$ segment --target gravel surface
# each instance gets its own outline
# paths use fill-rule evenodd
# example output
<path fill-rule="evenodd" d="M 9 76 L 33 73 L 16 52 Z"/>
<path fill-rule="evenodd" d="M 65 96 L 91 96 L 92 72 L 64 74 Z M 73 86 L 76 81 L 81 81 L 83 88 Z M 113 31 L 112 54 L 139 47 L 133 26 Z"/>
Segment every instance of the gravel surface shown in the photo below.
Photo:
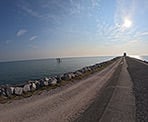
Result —
<path fill-rule="evenodd" d="M 101 118 L 104 112 L 104 111 L 108 104 L 110 99 L 111 99 L 113 92 L 115 89 L 115 87 L 117 83 L 121 69 L 122 65 L 119 65 L 118 67 L 112 76 L 108 81 L 108 82 L 104 88 L 103 87 L 100 93 L 99 92 L 96 98 L 88 108 L 74 121 L 77 122 L 99 122 L 99 121 Z"/>
<path fill-rule="evenodd" d="M 133 81 L 134 88 L 133 86 L 133 88 L 136 100 L 136 118 L 138 122 L 148 122 L 148 65 L 145 63 L 139 60 L 132 58 L 128 57 L 126 58 L 128 65 L 128 70 L 130 74 Z"/>

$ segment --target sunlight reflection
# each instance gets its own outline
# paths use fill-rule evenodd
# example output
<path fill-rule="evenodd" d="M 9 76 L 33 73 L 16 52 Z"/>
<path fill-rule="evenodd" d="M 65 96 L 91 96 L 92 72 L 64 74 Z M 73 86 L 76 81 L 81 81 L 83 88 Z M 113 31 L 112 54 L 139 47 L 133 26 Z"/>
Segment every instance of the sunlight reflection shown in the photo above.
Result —
<path fill-rule="evenodd" d="M 137 59 L 143 60 L 143 58 L 141 56 L 137 55 L 131 55 L 129 56 Z"/>

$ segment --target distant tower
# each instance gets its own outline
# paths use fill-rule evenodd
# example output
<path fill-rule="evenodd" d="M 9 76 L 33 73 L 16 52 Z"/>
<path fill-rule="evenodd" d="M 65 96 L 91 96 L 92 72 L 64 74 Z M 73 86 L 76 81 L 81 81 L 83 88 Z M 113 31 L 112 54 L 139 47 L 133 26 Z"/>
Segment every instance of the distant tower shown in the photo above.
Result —
<path fill-rule="evenodd" d="M 125 58 L 127 55 L 125 51 L 123 55 Z"/>

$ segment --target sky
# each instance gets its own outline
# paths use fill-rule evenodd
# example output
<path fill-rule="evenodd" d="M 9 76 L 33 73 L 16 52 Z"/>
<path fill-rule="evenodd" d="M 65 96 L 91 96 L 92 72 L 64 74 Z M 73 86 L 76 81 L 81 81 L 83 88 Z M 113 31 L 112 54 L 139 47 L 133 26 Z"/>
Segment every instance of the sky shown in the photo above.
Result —
<path fill-rule="evenodd" d="M 64 57 L 97 56 L 122 55 L 124 51 L 131 55 L 148 55 L 148 0 L 0 0 L 0 61 L 32 59 L 48 58 L 59 57 Z"/>

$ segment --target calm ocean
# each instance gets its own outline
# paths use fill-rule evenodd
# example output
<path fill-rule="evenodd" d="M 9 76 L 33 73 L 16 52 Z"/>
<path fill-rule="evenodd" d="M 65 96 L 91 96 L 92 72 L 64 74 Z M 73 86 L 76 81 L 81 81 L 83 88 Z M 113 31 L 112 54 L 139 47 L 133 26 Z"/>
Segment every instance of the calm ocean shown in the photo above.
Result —
<path fill-rule="evenodd" d="M 113 58 L 113 56 L 101 56 L 99 57 L 88 57 L 70 58 L 62 58 L 62 62 L 60 63 L 58 63 L 56 59 L 49 59 L 33 60 L 23 61 L 5 62 L 1 62 L 0 65 L 0 85 L 5 84 L 18 84 L 26 82 L 24 81 L 39 79 L 43 78 L 46 76 L 53 76 L 59 74 L 61 74 L 67 72 L 74 71 L 83 67 L 95 64 L 95 63 L 99 63 Z"/>
<path fill-rule="evenodd" d="M 33 60 L 23 61 L 5 62 L 1 62 L 0 65 L 0 85 L 5 84 L 18 84 L 23 83 L 26 81 L 31 80 L 40 79 L 46 76 L 53 76 L 59 74 L 61 74 L 67 72 L 74 71 L 83 67 L 91 65 L 105 61 L 113 58 L 115 56 L 100 56 L 98 57 L 90 57 L 72 58 L 63 58 L 61 63 L 58 63 L 56 59 L 49 59 Z M 148 61 L 148 56 L 146 56 L 144 57 L 141 58 Z"/>
<path fill-rule="evenodd" d="M 143 60 L 148 61 L 148 56 L 140 56 L 140 59 Z"/>

